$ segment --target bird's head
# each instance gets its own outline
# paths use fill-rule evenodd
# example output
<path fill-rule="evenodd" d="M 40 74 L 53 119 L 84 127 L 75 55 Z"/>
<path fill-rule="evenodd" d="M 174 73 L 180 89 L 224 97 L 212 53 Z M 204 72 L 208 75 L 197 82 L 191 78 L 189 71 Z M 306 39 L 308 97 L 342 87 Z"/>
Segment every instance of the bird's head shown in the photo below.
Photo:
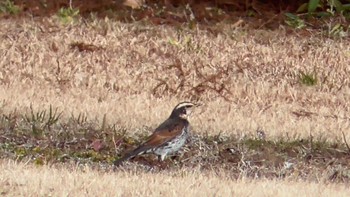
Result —
<path fill-rule="evenodd" d="M 184 119 L 189 119 L 187 118 L 191 115 L 193 107 L 197 106 L 198 105 L 190 102 L 182 102 L 177 105 L 176 106 L 173 110 L 170 116 L 170 118 L 176 118 L 178 117 Z"/>

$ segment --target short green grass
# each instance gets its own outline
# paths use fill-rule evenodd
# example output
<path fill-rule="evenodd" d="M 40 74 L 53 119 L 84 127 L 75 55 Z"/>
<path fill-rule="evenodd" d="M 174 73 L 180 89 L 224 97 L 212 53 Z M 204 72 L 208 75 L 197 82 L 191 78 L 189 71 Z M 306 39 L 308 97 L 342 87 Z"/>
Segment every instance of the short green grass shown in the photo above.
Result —
<path fill-rule="evenodd" d="M 79 9 L 71 8 L 60 8 L 57 13 L 57 15 L 60 21 L 64 24 L 69 24 L 73 22 L 74 22 L 79 15 Z"/>
<path fill-rule="evenodd" d="M 15 15 L 20 13 L 21 11 L 21 9 L 16 5 L 15 5 L 13 1 L 9 0 L 4 0 L 6 1 L 1 1 L 0 4 L 0 15 L 1 13 L 6 14 Z"/>
<path fill-rule="evenodd" d="M 313 73 L 307 73 L 301 72 L 299 76 L 300 83 L 307 86 L 312 86 L 316 85 L 318 81 L 316 75 Z"/>

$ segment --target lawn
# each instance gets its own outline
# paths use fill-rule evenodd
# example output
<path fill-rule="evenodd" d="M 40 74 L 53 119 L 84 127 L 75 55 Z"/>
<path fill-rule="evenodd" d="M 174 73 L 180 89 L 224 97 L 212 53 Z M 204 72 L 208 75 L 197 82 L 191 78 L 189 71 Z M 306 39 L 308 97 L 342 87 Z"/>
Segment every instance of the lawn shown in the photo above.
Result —
<path fill-rule="evenodd" d="M 187 26 L 151 25 L 144 21 L 125 23 L 106 18 L 78 18 L 70 24 L 63 23 L 57 16 L 42 18 L 13 18 L 0 20 L 0 148 L 1 165 L 0 195 L 19 196 L 30 194 L 34 196 L 131 196 L 158 195 L 281 196 L 348 196 L 350 192 L 346 185 L 350 179 L 350 101 L 350 43 L 349 39 L 326 36 L 326 30 L 303 30 L 297 31 L 285 26 L 272 30 L 248 28 L 243 21 L 241 25 L 219 24 L 205 28 L 199 25 L 191 28 Z M 141 156 L 113 171 L 112 161 L 139 144 L 166 118 L 177 103 L 186 100 L 201 103 L 191 119 L 192 135 L 190 142 L 179 154 L 169 158 L 164 162 L 165 168 L 160 168 L 154 156 Z"/>

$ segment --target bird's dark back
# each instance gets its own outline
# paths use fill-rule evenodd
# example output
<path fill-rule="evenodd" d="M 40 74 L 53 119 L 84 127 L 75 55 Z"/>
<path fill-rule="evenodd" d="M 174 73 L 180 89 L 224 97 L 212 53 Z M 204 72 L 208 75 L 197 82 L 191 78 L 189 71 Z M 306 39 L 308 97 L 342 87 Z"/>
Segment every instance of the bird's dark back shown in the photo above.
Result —
<path fill-rule="evenodd" d="M 174 128 L 180 126 L 187 127 L 189 126 L 189 122 L 185 119 L 179 118 L 169 118 L 161 124 L 155 129 L 154 133 L 167 131 L 169 132 L 173 131 Z"/>

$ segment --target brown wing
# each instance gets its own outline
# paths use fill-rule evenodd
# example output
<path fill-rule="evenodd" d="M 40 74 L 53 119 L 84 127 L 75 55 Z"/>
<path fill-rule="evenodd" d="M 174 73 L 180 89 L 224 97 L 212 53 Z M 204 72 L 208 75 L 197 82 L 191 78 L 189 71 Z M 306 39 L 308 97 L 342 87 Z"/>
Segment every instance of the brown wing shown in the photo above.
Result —
<path fill-rule="evenodd" d="M 144 146 L 151 146 L 149 147 L 159 146 L 165 143 L 179 135 L 180 135 L 183 129 L 188 123 L 184 121 L 172 121 L 168 122 L 164 122 L 168 124 L 163 124 L 158 127 L 155 131 L 148 139 L 143 145 Z"/>
<path fill-rule="evenodd" d="M 189 124 L 187 121 L 183 120 L 178 120 L 174 121 L 174 119 L 168 119 L 157 128 L 151 136 L 149 136 L 148 140 L 144 143 L 134 150 L 128 153 L 121 158 L 115 161 L 114 165 L 118 166 L 119 165 L 124 161 L 135 156 L 139 154 L 142 154 L 151 149 L 160 146 L 165 143 L 174 138 L 182 132 L 183 128 Z"/>

